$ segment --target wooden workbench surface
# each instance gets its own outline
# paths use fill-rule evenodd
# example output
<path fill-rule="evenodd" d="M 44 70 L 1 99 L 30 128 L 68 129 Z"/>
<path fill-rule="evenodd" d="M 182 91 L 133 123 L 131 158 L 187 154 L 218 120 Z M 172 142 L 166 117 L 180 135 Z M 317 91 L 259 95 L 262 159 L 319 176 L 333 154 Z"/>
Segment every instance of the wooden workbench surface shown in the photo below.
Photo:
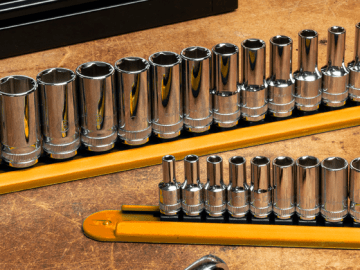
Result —
<path fill-rule="evenodd" d="M 82 232 L 82 222 L 89 215 L 97 211 L 109 209 L 119 209 L 122 204 L 143 204 L 154 205 L 158 203 L 157 185 L 161 180 L 161 166 L 154 166 L 145 168 L 4 195 L 0 195 L 0 269 L 183 269 L 198 258 L 208 254 L 213 254 L 223 259 L 231 269 L 259 268 L 264 269 L 354 269 L 360 267 L 360 251 L 288 248 L 185 245 L 114 243 L 97 242 L 86 238 Z M 228 42 L 240 45 L 243 40 L 251 37 L 264 39 L 268 47 L 270 37 L 280 34 L 287 35 L 294 39 L 294 48 L 293 71 L 297 66 L 297 33 L 303 29 L 310 28 L 319 32 L 319 66 L 325 65 L 327 30 L 331 25 L 340 25 L 347 29 L 346 63 L 353 59 L 355 25 L 359 20 L 360 1 L 352 0 L 345 1 L 309 0 L 290 1 L 272 0 L 241 0 L 237 12 L 191 21 L 56 49 L 7 59 L 0 61 L 0 77 L 17 74 L 34 77 L 42 70 L 53 67 L 64 67 L 74 69 L 82 63 L 95 60 L 105 61 L 113 64 L 117 59 L 127 56 L 138 56 L 146 58 L 152 53 L 163 50 L 178 52 L 188 46 L 197 45 L 209 48 L 220 42 Z M 340 156 L 350 161 L 354 158 L 360 156 L 360 126 L 343 130 L 221 153 L 225 161 L 235 154 L 245 156 L 249 162 L 250 158 L 256 155 L 265 155 L 272 159 L 280 155 L 287 155 L 296 158 L 302 155 L 314 155 L 321 159 L 331 156 Z M 205 181 L 206 157 L 202 157 L 200 162 L 202 181 Z M 177 162 L 177 178 L 183 180 L 183 162 Z M 225 179 L 228 179 L 228 169 L 226 161 L 224 168 Z"/>

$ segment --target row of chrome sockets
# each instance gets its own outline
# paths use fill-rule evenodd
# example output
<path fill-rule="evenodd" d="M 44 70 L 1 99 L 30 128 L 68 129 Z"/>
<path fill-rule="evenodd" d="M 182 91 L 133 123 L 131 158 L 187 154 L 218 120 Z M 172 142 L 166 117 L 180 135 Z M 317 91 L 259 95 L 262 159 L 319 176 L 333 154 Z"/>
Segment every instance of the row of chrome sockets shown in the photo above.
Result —
<path fill-rule="evenodd" d="M 271 163 L 269 158 L 262 156 L 257 156 L 251 159 L 251 184 L 247 184 L 246 171 L 246 158 L 239 156 L 235 156 L 229 159 L 229 185 L 224 185 L 223 172 L 223 159 L 219 156 L 215 155 L 207 157 L 207 180 L 206 184 L 201 183 L 200 176 L 199 158 L 195 155 L 189 155 L 184 158 L 185 178 L 184 183 L 177 182 L 175 175 L 175 156 L 167 155 L 162 158 L 163 180 L 159 185 L 159 204 L 161 213 L 168 216 L 177 215 L 181 210 L 186 216 L 193 217 L 199 216 L 205 210 L 208 216 L 222 218 L 226 210 L 232 218 L 243 218 L 250 212 L 256 219 L 266 219 L 273 212 L 278 219 L 285 220 L 291 219 L 295 212 L 301 221 L 314 221 L 320 213 L 327 222 L 334 223 L 342 222 L 349 212 L 355 224 L 360 221 L 360 158 L 353 159 L 350 165 L 350 176 L 348 180 L 348 163 L 345 159 L 338 157 L 328 157 L 321 162 L 318 158 L 311 156 L 302 156 L 295 161 L 290 157 L 281 156 L 274 159 L 272 163 L 272 176 L 270 172 Z M 348 205 L 348 198 L 350 198 L 350 209 Z"/>
<path fill-rule="evenodd" d="M 169 139 L 179 136 L 184 125 L 188 131 L 198 133 L 207 131 L 213 123 L 223 128 L 234 127 L 241 117 L 246 121 L 254 122 L 262 120 L 267 112 L 276 117 L 290 116 L 295 106 L 302 111 L 316 111 L 321 101 L 326 105 L 332 107 L 344 106 L 349 94 L 351 100 L 360 101 L 360 22 L 356 26 L 355 58 L 347 68 L 344 64 L 346 30 L 342 27 L 334 26 L 328 29 L 328 64 L 319 71 L 317 67 L 318 35 L 316 31 L 304 30 L 299 33 L 299 69 L 292 74 L 292 41 L 290 37 L 276 36 L 270 40 L 270 77 L 265 80 L 265 67 L 266 53 L 265 42 L 259 39 L 248 39 L 242 42 L 241 75 L 241 83 L 239 79 L 239 50 L 236 45 L 225 43 L 217 44 L 211 51 L 201 47 L 190 47 L 183 50 L 180 55 L 172 52 L 159 52 L 149 56 L 149 62 L 144 59 L 136 57 L 125 57 L 115 63 L 115 68 L 110 64 L 102 62 L 91 62 L 80 65 L 75 72 L 62 68 L 47 69 L 38 74 L 36 81 L 31 78 L 23 76 L 9 76 L 0 80 L 1 126 L 2 159 L 12 167 L 28 167 L 36 163 L 43 149 L 51 158 L 60 159 L 69 158 L 75 156 L 81 143 L 90 151 L 102 152 L 113 148 L 118 136 L 127 145 L 140 145 L 147 142 L 152 132 L 160 138 Z M 40 93 L 41 117 L 38 109 L 38 89 Z"/>

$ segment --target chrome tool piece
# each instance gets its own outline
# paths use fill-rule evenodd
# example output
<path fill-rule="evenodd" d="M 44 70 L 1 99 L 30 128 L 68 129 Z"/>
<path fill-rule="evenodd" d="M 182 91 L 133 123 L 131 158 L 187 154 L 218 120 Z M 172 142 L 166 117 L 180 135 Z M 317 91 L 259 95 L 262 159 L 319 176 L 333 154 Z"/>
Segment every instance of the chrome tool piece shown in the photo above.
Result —
<path fill-rule="evenodd" d="M 360 158 L 357 158 L 351 161 L 350 168 L 349 192 L 350 202 L 350 211 L 349 211 L 351 216 L 356 223 L 360 223 Z"/>
<path fill-rule="evenodd" d="M 221 259 L 220 258 L 213 255 L 206 255 L 193 263 L 184 270 L 229 270 L 229 269 L 226 263 Z"/>
<path fill-rule="evenodd" d="M 354 60 L 348 64 L 349 74 L 349 97 L 351 100 L 359 102 L 360 100 L 360 22 L 356 24 L 355 29 L 355 41 L 354 56 Z"/>

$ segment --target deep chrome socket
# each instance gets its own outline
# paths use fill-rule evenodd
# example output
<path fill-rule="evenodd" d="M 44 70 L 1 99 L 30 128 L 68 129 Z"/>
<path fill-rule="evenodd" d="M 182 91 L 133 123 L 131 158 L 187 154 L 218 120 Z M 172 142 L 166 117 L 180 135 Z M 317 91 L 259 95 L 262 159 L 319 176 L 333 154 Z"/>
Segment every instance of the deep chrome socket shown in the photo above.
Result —
<path fill-rule="evenodd" d="M 360 102 L 360 22 L 356 24 L 355 29 L 355 41 L 354 56 L 354 60 L 348 64 L 348 68 L 350 73 L 349 76 L 349 98 L 354 101 Z"/>
<path fill-rule="evenodd" d="M 295 210 L 295 163 L 293 159 L 289 157 L 282 156 L 274 159 L 273 162 L 273 180 L 274 184 L 273 189 L 273 210 L 278 219 L 289 219 L 294 214 Z"/>
<path fill-rule="evenodd" d="M 1 136 L 2 158 L 10 167 L 21 168 L 28 167 L 36 164 L 41 153 L 41 142 L 40 117 L 38 105 L 38 95 L 37 84 L 35 80 L 29 77 L 23 76 L 8 76 L 0 80 L 0 100 L 1 114 L 0 118 L 1 122 Z"/>
<path fill-rule="evenodd" d="M 221 157 L 216 155 L 207 157 L 207 182 L 205 186 L 205 208 L 207 213 L 211 216 L 216 217 L 220 217 L 225 212 L 226 208 L 226 187 L 223 180 L 223 161 Z"/>
<path fill-rule="evenodd" d="M 351 161 L 350 168 L 349 192 L 350 202 L 350 214 L 356 223 L 360 223 L 360 158 L 357 158 Z"/>
<path fill-rule="evenodd" d="M 298 35 L 298 70 L 294 72 L 295 86 L 295 103 L 298 110 L 303 111 L 314 111 L 318 109 L 322 98 L 322 75 L 318 68 L 318 33 L 313 30 L 307 29 L 299 32 Z"/>
<path fill-rule="evenodd" d="M 229 214 L 233 217 L 239 218 L 244 217 L 248 213 L 249 209 L 249 187 L 247 183 L 246 172 L 246 158 L 239 156 L 235 156 L 229 159 L 229 179 L 227 207 Z"/>
<path fill-rule="evenodd" d="M 81 114 L 81 141 L 86 146 L 89 151 L 100 152 L 112 149 L 117 138 L 117 119 L 116 98 L 114 76 L 115 71 L 113 66 L 104 62 L 89 62 L 81 65 L 76 69 L 78 80 L 79 94 Z"/>
<path fill-rule="evenodd" d="M 185 127 L 188 131 L 197 133 L 204 132 L 210 129 L 210 126 L 213 120 L 212 103 L 212 98 L 210 86 L 211 78 L 211 51 L 206 48 L 195 46 L 197 47 L 188 47 L 181 52 L 182 62 L 182 84 L 184 96 L 183 118 Z"/>
<path fill-rule="evenodd" d="M 345 65 L 344 61 L 345 55 L 345 46 L 346 32 L 344 28 L 339 26 L 333 26 L 328 29 L 327 61 L 327 65 L 321 68 L 322 73 L 323 77 L 322 84 L 322 100 L 325 105 L 331 107 L 339 107 L 345 105 L 346 101 L 348 97 L 349 77 L 349 71 Z"/>
<path fill-rule="evenodd" d="M 338 157 L 330 157 L 325 159 L 321 163 L 321 207 L 321 213 L 325 220 L 331 222 L 341 222 L 348 213 L 348 163 L 345 159 Z"/>
<path fill-rule="evenodd" d="M 39 87 L 41 106 L 41 117 L 43 140 L 43 147 L 50 157 L 56 159 L 65 159 L 75 156 L 80 145 L 80 134 L 78 110 L 78 102 L 76 90 L 76 74 L 71 70 L 63 68 L 52 68 L 43 71 L 37 75 L 37 82 Z"/>
<path fill-rule="evenodd" d="M 304 156 L 296 159 L 296 187 L 297 191 L 296 200 L 296 211 L 298 216 L 303 220 L 314 220 L 318 215 L 320 211 L 320 162 L 318 158 L 311 156 Z"/>
<path fill-rule="evenodd" d="M 251 181 L 250 192 L 251 196 L 250 201 L 250 210 L 254 217 L 259 218 L 267 218 L 272 211 L 272 185 L 270 173 L 270 161 L 267 157 L 259 156 L 255 156 L 251 161 Z"/>
<path fill-rule="evenodd" d="M 116 75 L 116 82 L 118 98 L 118 135 L 125 145 L 141 145 L 147 143 L 152 132 L 151 121 L 151 99 L 148 84 L 149 69 L 150 65 L 145 59 L 137 57 L 127 57 L 119 60 L 115 63 Z"/>
<path fill-rule="evenodd" d="M 241 45 L 242 49 L 241 68 L 242 68 L 241 75 L 242 73 L 241 84 L 241 108 L 242 118 L 247 121 L 259 121 L 265 118 L 268 108 L 268 85 L 265 78 L 266 68 L 265 66 L 266 62 L 266 45 L 264 41 L 259 39 L 248 39 L 243 41 Z"/>
<path fill-rule="evenodd" d="M 180 133 L 183 128 L 183 96 L 180 85 L 181 58 L 178 54 L 171 52 L 159 52 L 149 56 L 150 68 L 150 82 L 152 101 L 152 125 L 153 131 L 159 138 L 166 139 L 174 138 L 180 135 Z"/>
<path fill-rule="evenodd" d="M 239 71 L 239 50 L 237 46 L 229 43 L 222 43 L 215 45 L 212 49 L 212 72 L 213 108 L 214 123 L 223 128 L 228 128 L 237 125 L 240 115 L 240 104 Z"/>
<path fill-rule="evenodd" d="M 165 215 L 176 215 L 181 209 L 181 189 L 180 185 L 176 180 L 175 157 L 171 155 L 167 155 L 162 158 L 163 181 L 159 185 L 159 204 L 160 212 Z"/>
<path fill-rule="evenodd" d="M 290 37 L 278 35 L 280 36 L 275 36 L 270 39 L 270 75 L 268 81 L 269 101 L 268 105 L 270 114 L 276 117 L 286 117 L 291 115 L 295 105 L 294 91 L 295 81 L 292 74 L 292 51 L 293 43 Z"/>
<path fill-rule="evenodd" d="M 198 156 L 194 155 L 189 155 L 184 158 L 185 180 L 181 188 L 182 198 L 182 207 L 185 214 L 189 216 L 197 216 L 203 211 L 204 207 L 203 190 L 204 186 L 200 181 L 200 171 L 199 160 Z"/>

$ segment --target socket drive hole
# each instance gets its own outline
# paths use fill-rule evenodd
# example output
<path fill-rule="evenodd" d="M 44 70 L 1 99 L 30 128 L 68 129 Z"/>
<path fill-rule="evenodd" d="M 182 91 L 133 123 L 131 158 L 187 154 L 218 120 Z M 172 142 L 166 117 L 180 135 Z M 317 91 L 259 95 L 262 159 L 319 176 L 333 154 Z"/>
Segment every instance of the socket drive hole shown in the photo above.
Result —
<path fill-rule="evenodd" d="M 319 164 L 319 159 L 315 157 L 311 156 L 303 156 L 298 159 L 298 164 L 305 167 L 310 167 L 315 166 Z"/>
<path fill-rule="evenodd" d="M 221 43 L 216 45 L 215 45 L 213 49 L 216 53 L 224 55 L 230 55 L 234 54 L 238 52 L 238 47 L 236 45 L 228 43 Z"/>
<path fill-rule="evenodd" d="M 257 156 L 252 159 L 252 163 L 255 165 L 262 166 L 260 165 L 265 165 L 270 163 L 270 161 L 267 157 L 261 156 Z"/>
<path fill-rule="evenodd" d="M 112 74 L 114 69 L 110 64 L 102 62 L 88 62 L 90 63 L 85 63 L 78 67 L 77 72 L 81 75 L 92 78 L 108 76 Z"/>
<path fill-rule="evenodd" d="M 265 42 L 259 39 L 248 39 L 246 40 L 242 43 L 244 47 L 251 49 L 259 49 L 263 47 L 265 47 Z"/>
<path fill-rule="evenodd" d="M 328 30 L 332 33 L 341 34 L 341 33 L 345 33 L 345 29 L 343 27 L 339 26 L 333 26 Z"/>
<path fill-rule="evenodd" d="M 237 165 L 238 165 L 242 164 L 246 162 L 245 158 L 244 158 L 240 156 L 235 156 L 231 158 L 230 159 L 230 163 Z"/>
<path fill-rule="evenodd" d="M 191 47 L 187 48 L 182 51 L 182 55 L 186 57 L 187 58 L 196 60 L 197 59 L 202 59 L 210 57 L 211 55 L 210 51 L 208 49 L 201 47 Z"/>
<path fill-rule="evenodd" d="M 185 161 L 190 162 L 194 162 L 198 161 L 198 156 L 194 155 L 189 155 L 185 157 Z"/>
<path fill-rule="evenodd" d="M 163 157 L 163 161 L 172 162 L 170 161 L 175 161 L 175 157 L 171 155 L 167 155 Z"/>
<path fill-rule="evenodd" d="M 276 45 L 288 45 L 292 43 L 292 41 L 290 37 L 284 36 L 278 35 L 280 36 L 276 36 L 271 39 L 271 42 Z"/>
<path fill-rule="evenodd" d="M 274 164 L 275 164 L 279 166 L 290 166 L 294 164 L 294 162 L 292 158 L 283 156 L 282 157 L 278 157 L 274 160 Z"/>
<path fill-rule="evenodd" d="M 47 84 L 59 84 L 66 83 L 75 79 L 76 76 L 74 72 L 70 70 L 61 68 L 52 68 L 54 69 L 49 69 L 42 72 L 37 76 L 37 79 L 41 82 Z"/>
<path fill-rule="evenodd" d="M 0 92 L 9 95 L 24 95 L 28 93 L 36 87 L 36 81 L 31 78 L 23 76 L 10 76 L 8 77 L 2 78 L 0 81 Z"/>
<path fill-rule="evenodd" d="M 313 38 L 317 36 L 318 35 L 316 31 L 308 29 L 304 29 L 306 30 L 302 30 L 299 34 L 300 36 L 308 38 Z"/>
<path fill-rule="evenodd" d="M 178 63 L 179 63 L 179 57 L 176 53 L 170 52 L 159 52 L 157 53 L 156 53 L 151 56 L 150 55 L 150 59 L 154 64 L 161 65 L 174 65 Z"/>
<path fill-rule="evenodd" d="M 213 163 L 218 163 L 222 162 L 222 158 L 220 156 L 214 155 L 213 156 L 209 156 L 207 159 L 208 162 Z"/>
<path fill-rule="evenodd" d="M 148 62 L 145 59 L 137 57 L 126 57 L 128 58 L 123 58 L 119 60 L 115 63 L 115 66 L 122 71 L 129 72 L 140 72 L 148 68 L 149 66 Z"/>
<path fill-rule="evenodd" d="M 351 163 L 351 166 L 358 171 L 360 171 L 360 158 L 358 158 L 354 159 Z"/>
<path fill-rule="evenodd" d="M 326 158 L 322 163 L 323 167 L 330 169 L 335 169 L 333 170 L 341 169 L 345 168 L 347 165 L 347 161 L 342 158 L 338 157 L 328 157 L 330 158 Z"/>

